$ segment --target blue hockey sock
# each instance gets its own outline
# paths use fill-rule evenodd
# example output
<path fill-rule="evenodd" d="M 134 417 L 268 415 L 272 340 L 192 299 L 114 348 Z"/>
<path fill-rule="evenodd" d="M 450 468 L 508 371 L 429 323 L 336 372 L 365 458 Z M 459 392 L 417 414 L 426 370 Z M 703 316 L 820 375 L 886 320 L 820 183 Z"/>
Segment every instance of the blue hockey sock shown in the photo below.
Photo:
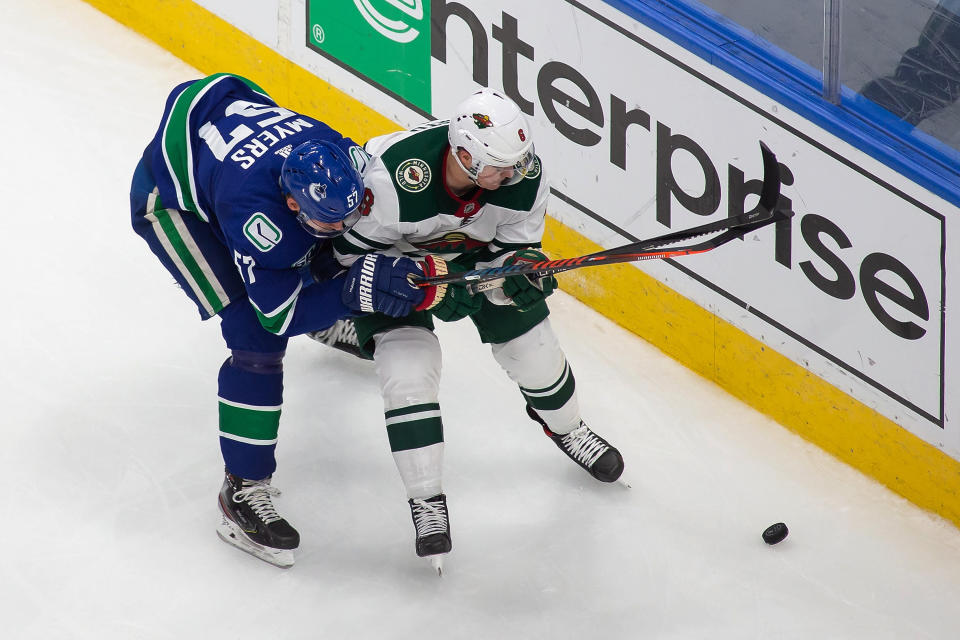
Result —
<path fill-rule="evenodd" d="M 283 385 L 282 360 L 284 353 L 259 353 L 234 350 L 221 367 L 218 378 L 219 390 L 219 416 L 221 449 L 228 472 L 243 478 L 258 480 L 270 476 L 276 468 L 275 451 L 281 412 Z"/>

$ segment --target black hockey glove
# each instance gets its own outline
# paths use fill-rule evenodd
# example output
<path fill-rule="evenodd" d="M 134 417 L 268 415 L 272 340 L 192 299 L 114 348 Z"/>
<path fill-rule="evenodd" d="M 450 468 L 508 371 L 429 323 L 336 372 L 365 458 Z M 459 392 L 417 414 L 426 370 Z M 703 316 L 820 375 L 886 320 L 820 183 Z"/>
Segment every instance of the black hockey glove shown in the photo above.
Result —
<path fill-rule="evenodd" d="M 366 254 L 354 262 L 348 271 L 341 295 L 342 302 L 352 310 L 364 313 L 378 312 L 395 317 L 402 317 L 407 315 L 424 300 L 424 291 L 410 283 L 409 275 L 422 276 L 422 269 L 412 260 L 405 257 L 398 258 L 379 254 Z"/>
<path fill-rule="evenodd" d="M 429 310 L 434 316 L 443 321 L 449 322 L 458 320 L 473 314 L 481 308 L 483 300 L 481 296 L 474 296 L 469 293 L 464 284 L 447 284 L 428 288 L 424 301 L 416 308 L 420 310 Z M 428 277 L 453 273 L 465 270 L 462 266 L 444 260 L 436 256 L 428 255 L 422 263 L 424 276 Z"/>
<path fill-rule="evenodd" d="M 518 307 L 520 311 L 526 311 L 553 293 L 558 284 L 556 279 L 552 274 L 537 278 L 536 274 L 508 276 L 505 280 L 502 289 L 504 294 L 511 299 L 514 305 Z M 520 263 L 535 263 L 544 261 L 548 259 L 546 255 L 535 249 L 524 249 L 516 252 L 504 261 L 504 265 L 510 265 Z"/>
<path fill-rule="evenodd" d="M 310 276 L 315 283 L 324 282 L 336 276 L 345 269 L 339 263 L 334 256 L 332 248 L 332 243 L 328 241 L 322 241 L 318 245 L 314 255 L 311 258 L 308 264 Z"/>

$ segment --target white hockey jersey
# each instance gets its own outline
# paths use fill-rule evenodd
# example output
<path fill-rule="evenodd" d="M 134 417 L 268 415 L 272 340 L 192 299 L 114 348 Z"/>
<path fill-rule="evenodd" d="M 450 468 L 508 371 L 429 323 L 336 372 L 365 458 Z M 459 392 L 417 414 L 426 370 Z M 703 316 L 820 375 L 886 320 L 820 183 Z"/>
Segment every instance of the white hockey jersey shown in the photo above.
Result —
<path fill-rule="evenodd" d="M 337 260 L 348 266 L 360 255 L 371 252 L 411 256 L 438 255 L 448 260 L 461 257 L 472 262 L 489 262 L 504 254 L 526 247 L 539 247 L 542 239 L 549 186 L 543 175 L 539 157 L 534 169 L 519 183 L 491 191 L 478 189 L 464 197 L 455 196 L 445 187 L 444 168 L 448 152 L 447 121 L 436 121 L 415 129 L 372 138 L 364 147 L 370 157 L 363 171 L 366 192 L 363 205 L 364 216 L 352 229 L 334 242 Z"/>

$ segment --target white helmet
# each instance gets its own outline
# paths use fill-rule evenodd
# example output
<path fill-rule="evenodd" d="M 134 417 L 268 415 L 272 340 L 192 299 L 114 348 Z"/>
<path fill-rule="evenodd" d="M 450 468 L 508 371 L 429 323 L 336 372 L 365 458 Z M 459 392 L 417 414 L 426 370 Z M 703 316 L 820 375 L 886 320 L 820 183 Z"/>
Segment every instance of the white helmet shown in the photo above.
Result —
<path fill-rule="evenodd" d="M 451 149 L 459 165 L 475 183 L 484 167 L 488 165 L 500 168 L 513 167 L 515 171 L 511 177 L 501 183 L 505 185 L 518 183 L 533 169 L 535 162 L 535 153 L 528 123 L 520 109 L 510 98 L 490 89 L 484 89 L 473 94 L 457 106 L 448 128 L 448 137 Z M 470 152 L 472 163 L 469 168 L 465 167 L 456 154 L 458 147 Z"/>

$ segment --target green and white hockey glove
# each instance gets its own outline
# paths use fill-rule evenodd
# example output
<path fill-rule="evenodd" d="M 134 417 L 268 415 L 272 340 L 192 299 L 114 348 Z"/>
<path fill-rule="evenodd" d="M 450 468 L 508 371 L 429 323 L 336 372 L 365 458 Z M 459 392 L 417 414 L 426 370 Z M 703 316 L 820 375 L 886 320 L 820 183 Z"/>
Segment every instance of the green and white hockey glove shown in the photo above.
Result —
<path fill-rule="evenodd" d="M 481 296 L 471 295 L 464 284 L 444 284 L 426 288 L 426 294 L 423 302 L 418 306 L 416 310 L 429 310 L 434 316 L 443 321 L 455 321 L 471 315 L 480 310 L 483 300 Z M 420 264 L 426 277 L 458 272 L 466 269 L 436 256 L 428 255 Z"/>
<path fill-rule="evenodd" d="M 536 274 L 507 276 L 501 290 L 521 311 L 526 311 L 552 294 L 558 284 L 557 280 L 552 274 L 537 278 Z M 547 256 L 537 249 L 524 249 L 516 252 L 507 258 L 503 264 L 509 265 L 527 262 L 531 264 L 548 260 Z"/>

